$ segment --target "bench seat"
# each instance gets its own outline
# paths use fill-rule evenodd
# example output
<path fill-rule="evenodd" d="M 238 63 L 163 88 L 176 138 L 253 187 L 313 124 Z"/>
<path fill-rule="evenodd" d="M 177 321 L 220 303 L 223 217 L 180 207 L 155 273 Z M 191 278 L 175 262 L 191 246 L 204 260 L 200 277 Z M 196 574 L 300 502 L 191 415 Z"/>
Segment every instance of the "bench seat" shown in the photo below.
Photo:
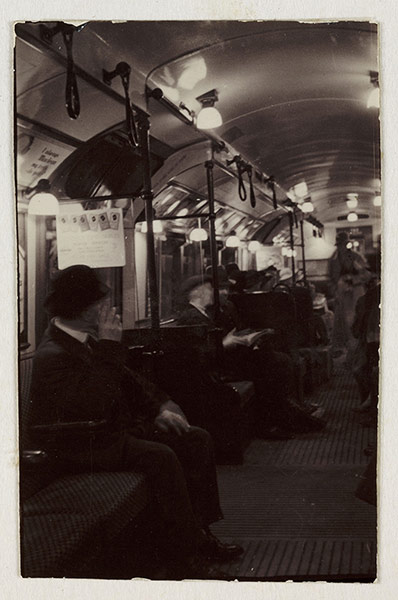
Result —
<path fill-rule="evenodd" d="M 150 500 L 144 475 L 129 472 L 113 473 L 100 473 L 76 475 L 59 478 L 23 502 L 22 569 L 23 576 L 28 577 L 61 576 L 80 561 L 84 562 L 95 547 L 101 549 L 106 549 L 124 528 L 144 510 Z"/>
<path fill-rule="evenodd" d="M 66 576 L 71 573 L 80 573 L 84 576 L 90 576 L 90 568 L 86 568 L 92 559 L 105 553 L 118 536 L 127 526 L 139 521 L 150 503 L 150 495 L 145 477 L 141 474 L 130 472 L 105 472 L 77 474 L 59 477 L 43 477 L 40 470 L 36 473 L 26 466 L 21 472 L 21 559 L 22 575 L 26 577 L 49 577 Z M 20 360 L 20 434 L 22 447 L 30 448 L 28 437 L 26 431 L 29 413 L 29 390 L 32 371 L 33 355 L 31 354 Z"/>

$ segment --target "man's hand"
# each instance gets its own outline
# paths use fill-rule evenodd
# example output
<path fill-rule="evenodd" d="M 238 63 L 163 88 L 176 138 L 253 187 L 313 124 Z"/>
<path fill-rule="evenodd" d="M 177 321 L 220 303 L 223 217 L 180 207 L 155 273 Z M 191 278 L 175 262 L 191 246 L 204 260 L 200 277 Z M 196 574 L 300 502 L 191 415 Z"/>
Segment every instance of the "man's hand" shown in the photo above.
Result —
<path fill-rule="evenodd" d="M 235 347 L 238 345 L 249 346 L 250 344 L 247 337 L 243 336 L 240 336 L 236 335 L 236 327 L 229 332 L 227 334 L 223 339 L 223 347 L 226 349 Z"/>
<path fill-rule="evenodd" d="M 108 300 L 100 308 L 98 324 L 98 338 L 103 339 L 120 342 L 122 337 L 122 326 L 120 318 L 116 312 L 116 308 L 111 308 Z"/>
<path fill-rule="evenodd" d="M 164 432 L 173 432 L 181 435 L 186 432 L 189 431 L 190 427 L 188 422 L 183 416 L 173 412 L 167 409 L 163 409 L 155 419 L 155 425 L 159 431 Z"/>

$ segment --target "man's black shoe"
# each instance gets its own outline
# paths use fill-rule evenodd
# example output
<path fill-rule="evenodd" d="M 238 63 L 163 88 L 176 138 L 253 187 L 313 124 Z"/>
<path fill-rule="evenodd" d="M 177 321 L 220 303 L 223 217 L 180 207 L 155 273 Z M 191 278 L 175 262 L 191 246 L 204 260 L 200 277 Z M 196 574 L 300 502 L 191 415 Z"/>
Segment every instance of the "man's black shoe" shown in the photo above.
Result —
<path fill-rule="evenodd" d="M 222 562 L 226 562 L 238 557 L 243 553 L 243 549 L 240 545 L 228 544 L 222 542 L 207 528 L 201 531 L 203 537 L 202 542 L 200 545 L 200 553 L 209 560 L 214 560 Z"/>

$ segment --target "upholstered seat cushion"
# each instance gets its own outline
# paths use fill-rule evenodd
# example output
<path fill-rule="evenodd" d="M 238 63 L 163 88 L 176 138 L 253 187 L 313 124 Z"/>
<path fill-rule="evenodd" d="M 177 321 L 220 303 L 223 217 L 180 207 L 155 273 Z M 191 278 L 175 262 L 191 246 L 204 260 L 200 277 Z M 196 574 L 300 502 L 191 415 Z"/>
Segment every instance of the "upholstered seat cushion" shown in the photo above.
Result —
<path fill-rule="evenodd" d="M 144 475 L 128 472 L 120 473 L 99 473 L 68 476 L 57 480 L 31 497 L 23 503 L 22 562 L 22 575 L 29 577 L 62 575 L 70 564 L 84 558 L 86 548 L 91 550 L 97 544 L 103 545 L 108 543 L 122 531 L 126 525 L 140 513 L 148 504 L 148 490 Z"/>

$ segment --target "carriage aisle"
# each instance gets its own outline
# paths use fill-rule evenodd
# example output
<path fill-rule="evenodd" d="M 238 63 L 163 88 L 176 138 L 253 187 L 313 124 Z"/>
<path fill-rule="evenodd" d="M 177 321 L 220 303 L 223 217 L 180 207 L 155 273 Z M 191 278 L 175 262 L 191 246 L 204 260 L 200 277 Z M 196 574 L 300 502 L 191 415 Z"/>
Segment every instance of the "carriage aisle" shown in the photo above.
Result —
<path fill-rule="evenodd" d="M 219 484 L 225 519 L 211 529 L 223 539 L 236 541 L 244 546 L 245 552 L 239 561 L 229 567 L 228 572 L 240 580 L 290 580 L 371 581 L 375 578 L 376 546 L 376 508 L 354 496 L 369 459 L 365 450 L 376 445 L 376 429 L 368 424 L 365 417 L 354 410 L 358 405 L 358 395 L 353 377 L 341 359 L 335 362 L 335 372 L 332 379 L 317 389 L 310 399 L 324 407 L 328 425 L 324 431 L 299 436 L 295 439 L 284 441 L 255 440 L 246 451 L 244 465 L 218 467 Z"/>

